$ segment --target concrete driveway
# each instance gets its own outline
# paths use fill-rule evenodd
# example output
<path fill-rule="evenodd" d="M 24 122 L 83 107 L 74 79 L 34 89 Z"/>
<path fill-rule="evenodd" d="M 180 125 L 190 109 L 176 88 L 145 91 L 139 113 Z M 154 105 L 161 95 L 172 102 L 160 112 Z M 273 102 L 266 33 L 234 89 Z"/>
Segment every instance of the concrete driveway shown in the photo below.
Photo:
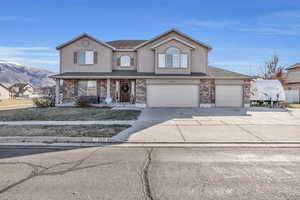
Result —
<path fill-rule="evenodd" d="M 251 112 L 244 109 L 198 109 L 194 108 L 188 109 L 168 109 L 144 109 L 138 121 L 131 128 L 126 130 L 123 134 L 129 136 L 128 141 L 131 142 L 264 142 L 287 141 L 291 142 L 300 141 L 300 111 L 296 110 L 290 110 L 286 112 L 280 112 L 266 111 L 262 112 L 256 111 Z"/>

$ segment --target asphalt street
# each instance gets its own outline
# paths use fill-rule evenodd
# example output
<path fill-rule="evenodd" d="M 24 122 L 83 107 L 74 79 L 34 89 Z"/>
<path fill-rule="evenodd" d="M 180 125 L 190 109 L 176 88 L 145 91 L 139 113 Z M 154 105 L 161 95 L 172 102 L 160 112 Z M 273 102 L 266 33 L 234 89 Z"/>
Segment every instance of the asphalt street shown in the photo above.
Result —
<path fill-rule="evenodd" d="M 0 200 L 31 200 L 78 199 L 82 200 L 107 199 L 213 199 L 229 200 L 234 199 L 270 199 L 274 200 L 281 199 L 300 199 L 300 148 L 169 148 L 157 147 L 153 148 L 131 147 L 98 147 L 78 149 L 46 148 L 31 148 L 1 147 L 0 152 Z"/>

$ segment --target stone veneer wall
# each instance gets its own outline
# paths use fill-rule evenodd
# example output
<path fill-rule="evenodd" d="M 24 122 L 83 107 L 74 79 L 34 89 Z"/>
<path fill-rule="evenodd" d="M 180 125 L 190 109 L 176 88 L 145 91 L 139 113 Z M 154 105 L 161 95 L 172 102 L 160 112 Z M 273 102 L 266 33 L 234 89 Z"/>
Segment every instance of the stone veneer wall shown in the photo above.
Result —
<path fill-rule="evenodd" d="M 200 104 L 215 104 L 215 84 L 214 80 L 208 79 L 202 79 L 204 80 L 200 80 Z"/>
<path fill-rule="evenodd" d="M 116 100 L 116 92 L 115 94 L 116 90 L 116 80 L 112 80 L 111 78 L 110 83 L 110 93 L 111 97 L 113 100 L 114 103 Z"/>
<path fill-rule="evenodd" d="M 138 104 L 146 104 L 146 80 L 142 79 L 137 79 L 136 82 L 136 98 L 135 102 Z"/>
<path fill-rule="evenodd" d="M 106 85 L 107 83 L 105 79 L 101 79 L 103 80 L 97 80 L 97 86 L 98 90 L 97 88 L 97 93 L 100 98 L 100 102 L 104 101 L 106 97 L 107 89 L 107 85 Z"/>
<path fill-rule="evenodd" d="M 243 90 L 244 100 L 244 104 L 248 104 L 250 103 L 250 99 L 251 91 L 250 93 L 251 81 L 249 80 L 245 80 Z"/>

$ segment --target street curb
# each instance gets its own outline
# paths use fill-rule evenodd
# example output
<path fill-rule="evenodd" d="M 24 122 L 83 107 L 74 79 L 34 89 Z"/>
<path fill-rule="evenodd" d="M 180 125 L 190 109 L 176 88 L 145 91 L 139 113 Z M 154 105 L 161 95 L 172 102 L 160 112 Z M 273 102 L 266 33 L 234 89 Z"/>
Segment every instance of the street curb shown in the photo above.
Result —
<path fill-rule="evenodd" d="M 61 125 L 132 125 L 137 121 L 135 120 L 107 120 L 89 121 L 37 121 L 31 120 L 33 121 L 0 121 L 0 125 L 18 126 L 29 125 L 54 125 L 52 126 Z"/>
<path fill-rule="evenodd" d="M 127 142 L 95 142 L 85 143 L 81 142 L 75 143 L 77 142 L 69 143 L 51 143 L 33 142 L 29 142 L 21 143 L 23 142 L 9 143 L 0 143 L 0 149 L 11 148 L 60 148 L 64 149 L 67 148 L 73 148 L 96 147 L 127 147 L 125 148 L 134 147 L 144 147 L 151 148 L 149 147 L 164 148 L 223 148 L 300 148 L 300 141 L 295 142 L 285 141 L 281 141 L 279 142 L 193 142 L 189 143 L 183 142 Z"/>

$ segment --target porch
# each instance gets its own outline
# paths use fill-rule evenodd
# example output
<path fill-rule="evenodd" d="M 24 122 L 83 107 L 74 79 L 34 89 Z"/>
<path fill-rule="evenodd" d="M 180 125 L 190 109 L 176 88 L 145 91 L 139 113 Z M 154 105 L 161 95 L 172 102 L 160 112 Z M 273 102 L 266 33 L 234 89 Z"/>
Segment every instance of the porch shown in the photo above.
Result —
<path fill-rule="evenodd" d="M 55 100 L 57 106 L 70 106 L 74 105 L 75 100 L 80 97 L 89 99 L 96 106 L 107 106 L 130 107 L 145 107 L 146 96 L 145 85 L 145 80 L 141 79 L 110 79 L 112 78 L 104 79 L 62 79 L 56 78 L 56 96 Z"/>

